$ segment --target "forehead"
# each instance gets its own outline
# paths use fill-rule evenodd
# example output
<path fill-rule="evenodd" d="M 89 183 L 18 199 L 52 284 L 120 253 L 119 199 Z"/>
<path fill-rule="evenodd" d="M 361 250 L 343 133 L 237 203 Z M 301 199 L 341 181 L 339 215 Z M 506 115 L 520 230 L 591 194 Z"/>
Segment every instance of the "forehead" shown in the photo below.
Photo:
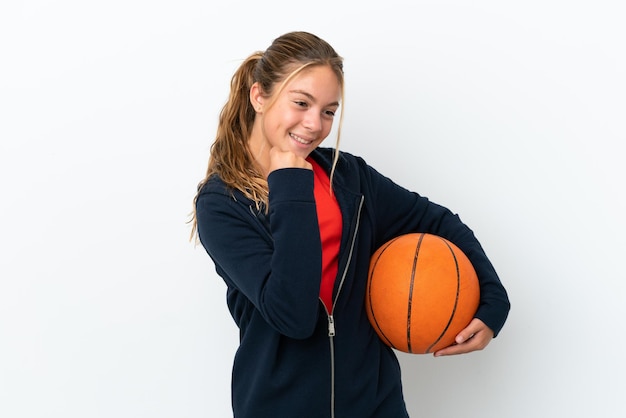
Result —
<path fill-rule="evenodd" d="M 288 94 L 301 93 L 320 101 L 333 102 L 338 102 L 341 96 L 341 85 L 340 80 L 336 73 L 328 66 L 317 65 L 305 68 L 288 80 L 281 90 Z"/>

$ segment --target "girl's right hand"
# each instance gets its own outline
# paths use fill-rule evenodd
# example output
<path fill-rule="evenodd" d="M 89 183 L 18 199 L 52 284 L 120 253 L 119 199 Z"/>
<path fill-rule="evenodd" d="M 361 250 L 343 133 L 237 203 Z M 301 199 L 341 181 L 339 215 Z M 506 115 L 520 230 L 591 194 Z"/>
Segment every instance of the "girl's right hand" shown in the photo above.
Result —
<path fill-rule="evenodd" d="M 269 152 L 270 158 L 270 163 L 269 167 L 268 174 L 275 170 L 286 168 L 300 168 L 312 170 L 312 165 L 302 157 L 297 155 L 291 151 L 283 151 L 275 147 L 272 147 Z"/>

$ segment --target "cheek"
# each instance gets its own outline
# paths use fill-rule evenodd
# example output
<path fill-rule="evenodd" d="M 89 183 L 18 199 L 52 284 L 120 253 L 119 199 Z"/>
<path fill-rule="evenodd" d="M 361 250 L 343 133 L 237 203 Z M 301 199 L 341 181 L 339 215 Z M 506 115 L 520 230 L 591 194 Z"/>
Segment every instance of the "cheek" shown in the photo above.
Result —
<path fill-rule="evenodd" d="M 290 126 L 291 122 L 291 113 L 287 111 L 281 106 L 277 104 L 265 115 L 265 126 L 268 133 L 275 133 L 281 129 L 285 129 Z"/>
<path fill-rule="evenodd" d="M 324 138 L 329 135 L 330 131 L 332 130 L 333 122 L 332 120 L 323 123 L 323 134 Z"/>

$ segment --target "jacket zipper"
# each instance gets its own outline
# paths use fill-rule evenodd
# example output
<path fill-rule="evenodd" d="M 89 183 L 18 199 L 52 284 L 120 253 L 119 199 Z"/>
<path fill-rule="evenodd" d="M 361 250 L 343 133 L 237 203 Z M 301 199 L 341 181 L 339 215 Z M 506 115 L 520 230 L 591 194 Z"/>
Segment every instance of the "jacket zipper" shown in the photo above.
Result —
<path fill-rule="evenodd" d="M 326 310 L 328 321 L 328 333 L 330 346 L 331 386 L 330 402 L 331 418 L 335 417 L 334 409 L 335 387 L 335 376 L 334 345 L 335 327 L 333 314 L 328 312 L 328 311 L 322 301 L 322 304 Z"/>
<path fill-rule="evenodd" d="M 322 303 L 327 314 L 328 322 L 328 332 L 330 347 L 331 371 L 331 396 L 330 398 L 331 418 L 335 418 L 335 370 L 334 347 L 334 337 L 336 333 L 334 318 L 333 314 L 335 306 L 345 280 L 350 264 L 359 228 L 361 212 L 364 200 L 364 196 L 361 196 L 360 202 L 357 211 L 357 215 L 355 229 L 353 233 L 347 260 L 339 285 L 337 293 L 333 302 L 331 312 L 327 311 L 325 304 Z"/>

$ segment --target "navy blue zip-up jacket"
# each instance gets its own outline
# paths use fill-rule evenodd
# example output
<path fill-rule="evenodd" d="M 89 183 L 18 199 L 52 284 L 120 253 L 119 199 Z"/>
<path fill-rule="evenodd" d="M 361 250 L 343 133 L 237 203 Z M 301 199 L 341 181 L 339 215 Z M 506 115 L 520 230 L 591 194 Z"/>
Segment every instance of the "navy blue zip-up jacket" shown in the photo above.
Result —
<path fill-rule="evenodd" d="M 476 316 L 497 334 L 504 324 L 510 307 L 506 291 L 472 231 L 451 211 L 398 185 L 369 166 L 361 158 L 342 152 L 333 178 L 333 189 L 344 217 L 338 274 L 334 287 L 332 312 L 328 312 L 319 298 L 322 251 L 313 190 L 314 179 L 312 170 L 292 168 L 277 170 L 269 175 L 269 212 L 257 210 L 255 204 L 236 190 L 228 189 L 216 175 L 201 188 L 196 204 L 199 238 L 227 286 L 227 304 L 240 332 L 240 345 L 235 356 L 232 378 L 232 403 L 235 418 L 326 418 L 399 418 L 408 416 L 403 398 L 400 367 L 394 352 L 380 340 L 369 322 L 364 308 L 365 292 L 370 258 L 374 251 L 393 237 L 412 232 L 427 232 L 441 236 L 456 244 L 470 259 L 479 277 L 481 300 Z M 317 148 L 310 156 L 330 173 L 333 151 L 329 148 Z"/>

